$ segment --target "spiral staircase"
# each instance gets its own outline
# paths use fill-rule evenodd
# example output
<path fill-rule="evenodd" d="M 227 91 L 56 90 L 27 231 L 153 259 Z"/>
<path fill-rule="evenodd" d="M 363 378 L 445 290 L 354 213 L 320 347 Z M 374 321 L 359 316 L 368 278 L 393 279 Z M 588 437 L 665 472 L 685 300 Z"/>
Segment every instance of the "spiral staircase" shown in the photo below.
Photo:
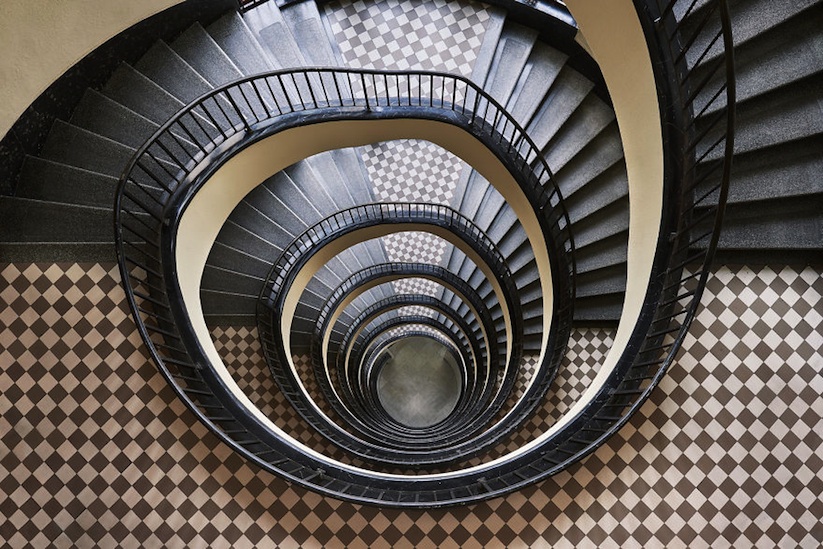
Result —
<path fill-rule="evenodd" d="M 797 28 L 815 29 L 823 17 L 815 1 L 786 5 L 751 0 L 735 2 L 635 2 L 654 73 L 663 158 L 655 202 L 637 201 L 615 111 L 619 103 L 583 47 L 573 41 L 576 23 L 562 3 L 493 6 L 470 74 L 389 67 L 349 67 L 329 18 L 337 6 L 307 2 L 247 4 L 206 25 L 195 22 L 174 40 L 155 42 L 136 63 L 121 63 L 101 89 L 87 89 L 68 120 L 56 120 L 39 154 L 26 157 L 14 194 L 0 199 L 0 245 L 6 261 L 44 258 L 110 260 L 116 250 L 125 289 L 141 335 L 161 372 L 194 414 L 232 448 L 263 468 L 321 493 L 353 501 L 401 507 L 443 506 L 490 498 L 540 480 L 585 457 L 615 432 L 646 399 L 674 357 L 695 312 L 716 247 L 721 257 L 802 256 L 820 248 L 821 191 L 812 174 L 820 169 L 820 124 L 807 118 L 821 67 L 775 47 Z M 560 420 L 519 449 L 506 444 L 551 392 L 574 326 L 617 326 L 616 343 L 588 390 Z M 261 411 L 226 370 L 209 334 L 213 326 L 255 326 L 277 389 L 324 443 L 312 446 L 299 442 L 283 424 Z M 375 184 L 376 144 L 388 143 L 408 152 L 422 142 L 458 173 L 435 172 L 454 183 L 435 200 L 420 200 L 402 180 L 394 183 L 392 198 Z M 424 377 L 438 375 L 447 398 L 412 406 Z M 629 236 L 651 227 L 653 237 L 643 260 Z M 631 224 L 650 203 L 656 213 L 648 226 Z M 404 342 L 431 353 L 413 361 Z M 734 56 L 738 69 L 736 136 Z M 774 12 L 766 25 L 758 16 L 764 9 Z"/>

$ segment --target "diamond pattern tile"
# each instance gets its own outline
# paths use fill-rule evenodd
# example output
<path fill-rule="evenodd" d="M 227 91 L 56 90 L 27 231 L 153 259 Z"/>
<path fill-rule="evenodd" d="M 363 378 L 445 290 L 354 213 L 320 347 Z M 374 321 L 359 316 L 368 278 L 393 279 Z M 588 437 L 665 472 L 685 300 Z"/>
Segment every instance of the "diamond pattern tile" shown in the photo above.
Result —
<path fill-rule="evenodd" d="M 703 306 L 679 357 L 648 402 L 615 437 L 582 462 L 541 483 L 503 498 L 456 509 L 407 512 L 354 505 L 303 491 L 249 465 L 212 435 L 179 401 L 147 357 L 129 316 L 114 264 L 4 264 L 0 270 L 0 545 L 46 547 L 126 546 L 189 547 L 327 546 L 332 547 L 820 547 L 823 535 L 823 273 L 810 268 L 719 268 L 709 282 Z M 549 415 L 574 400 L 611 343 L 611 331 L 590 329 L 577 331 L 553 395 L 544 407 Z M 219 327 L 212 334 L 234 374 L 253 393 L 268 395 L 252 331 Z M 272 395 L 267 405 L 277 410 L 277 397 Z"/>
<path fill-rule="evenodd" d="M 482 4 L 464 1 L 450 2 L 439 0 L 432 2 L 386 0 L 374 2 L 332 2 L 325 6 L 326 13 L 346 64 L 351 67 L 368 68 L 416 69 L 450 72 L 470 76 L 489 17 L 489 10 Z"/>

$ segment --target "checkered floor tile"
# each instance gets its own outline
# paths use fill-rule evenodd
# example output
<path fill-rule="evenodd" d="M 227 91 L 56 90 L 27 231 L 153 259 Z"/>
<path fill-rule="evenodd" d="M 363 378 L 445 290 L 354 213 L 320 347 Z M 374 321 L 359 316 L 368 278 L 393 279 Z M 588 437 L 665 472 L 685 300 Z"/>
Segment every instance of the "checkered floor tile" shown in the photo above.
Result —
<path fill-rule="evenodd" d="M 348 504 L 303 491 L 255 468 L 224 446 L 183 406 L 148 359 L 130 319 L 114 265 L 0 265 L 0 525 L 0 544 L 12 547 L 145 546 L 181 547 L 204 546 L 487 547 L 543 546 L 578 547 L 820 547 L 823 536 L 823 274 L 810 268 L 720 268 L 709 281 L 704 304 L 678 358 L 651 398 L 619 433 L 585 460 L 539 484 L 503 498 L 456 509 L 407 512 Z M 553 414 L 582 390 L 611 342 L 611 330 L 579 330 L 546 408 Z M 278 397 L 267 397 L 258 350 L 251 330 L 220 328 L 212 334 L 240 382 L 276 410 Z"/>
<path fill-rule="evenodd" d="M 449 205 L 452 201 L 463 164 L 458 158 L 440 147 L 429 142 L 417 140 L 398 140 L 363 146 L 361 152 L 368 174 L 374 186 L 375 195 L 378 200 L 386 202 L 419 202 Z"/>
<path fill-rule="evenodd" d="M 351 67 L 366 68 L 416 69 L 450 72 L 470 76 L 489 17 L 488 9 L 480 3 L 461 1 L 449 2 L 438 0 L 432 2 L 386 0 L 374 2 L 332 2 L 325 6 L 326 13 L 346 64 Z"/>

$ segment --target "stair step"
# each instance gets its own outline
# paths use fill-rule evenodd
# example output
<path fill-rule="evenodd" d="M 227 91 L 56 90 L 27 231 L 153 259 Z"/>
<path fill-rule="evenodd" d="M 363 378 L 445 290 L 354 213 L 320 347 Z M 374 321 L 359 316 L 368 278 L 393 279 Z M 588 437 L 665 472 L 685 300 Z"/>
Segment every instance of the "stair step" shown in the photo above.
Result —
<path fill-rule="evenodd" d="M 53 202 L 17 197 L 5 196 L 0 198 L 0 234 L 3 242 L 36 243 L 58 243 L 67 242 L 90 243 L 110 243 L 114 242 L 113 217 L 111 209 Z"/>
<path fill-rule="evenodd" d="M 523 68 L 527 61 L 537 38 L 537 31 L 512 23 L 506 23 L 499 38 L 497 46 L 483 86 L 483 89 L 501 104 L 506 105 L 516 85 Z"/>
<path fill-rule="evenodd" d="M 575 300 L 574 323 L 578 325 L 583 324 L 593 324 L 600 325 L 607 324 L 619 321 L 622 314 L 624 296 L 621 294 L 599 296 L 595 298 L 584 298 Z"/>
<path fill-rule="evenodd" d="M 77 126 L 128 146 L 137 149 L 151 137 L 160 126 L 152 121 L 94 90 L 88 89 L 84 95 L 70 119 L 70 123 Z"/>
<path fill-rule="evenodd" d="M 823 25 L 823 9 L 816 9 L 769 28 L 745 44 L 735 44 L 735 76 L 737 87 L 736 97 L 738 104 L 781 88 L 786 88 L 799 81 L 821 72 L 823 55 L 823 35 L 818 31 Z M 712 112 L 725 105 L 725 102 L 715 101 L 707 112 Z M 695 80 L 700 82 L 706 70 L 696 72 Z M 698 102 L 698 110 L 705 104 Z"/>
<path fill-rule="evenodd" d="M 260 45 L 252 32 L 240 16 L 236 13 L 230 13 L 208 26 L 206 30 L 244 75 L 252 75 L 270 71 L 279 68 Z"/>
<path fill-rule="evenodd" d="M 582 248 L 621 233 L 628 233 L 629 213 L 624 203 L 620 201 L 600 210 L 596 214 L 574 223 L 574 235 L 576 248 Z"/>
<path fill-rule="evenodd" d="M 503 30 L 505 22 L 505 11 L 492 5 L 489 11 L 489 19 L 487 23 L 482 43 L 476 58 L 470 79 L 474 82 L 485 82 L 493 61 L 499 40 Z"/>
<path fill-rule="evenodd" d="M 586 273 L 579 274 L 576 280 L 576 298 L 595 297 L 599 295 L 624 293 L 627 279 L 626 265 L 621 263 L 613 266 Z"/>
<path fill-rule="evenodd" d="M 718 247 L 723 250 L 752 250 L 773 249 L 818 251 L 823 249 L 823 193 L 812 197 L 805 197 L 776 200 L 770 200 L 742 205 L 732 205 L 727 207 Z"/>
<path fill-rule="evenodd" d="M 552 171 L 558 171 L 599 134 L 608 125 L 615 120 L 615 112 L 594 95 L 590 94 L 580 103 L 575 111 L 567 120 L 548 144 L 548 150 L 544 152 L 547 161 Z"/>
<path fill-rule="evenodd" d="M 280 9 L 284 20 L 291 32 L 302 56 L 307 66 L 329 67 L 338 65 L 338 59 L 332 44 L 333 40 L 327 33 L 325 26 L 315 2 L 301 2 Z"/>
<path fill-rule="evenodd" d="M 249 208 L 238 206 L 239 210 L 244 213 L 246 217 L 236 215 L 225 223 L 218 234 L 217 241 L 249 254 L 271 264 L 276 260 L 291 240 L 290 238 L 277 238 L 270 222 Z M 231 267 L 231 263 L 216 263 L 216 256 L 214 264 L 227 267 Z M 279 245 L 285 242 L 282 247 Z"/>
<path fill-rule="evenodd" d="M 102 93 L 113 100 L 159 125 L 164 123 L 184 107 L 184 103 L 144 75 L 129 65 L 122 63 L 103 88 Z"/>
<path fill-rule="evenodd" d="M 735 154 L 758 150 L 785 142 L 798 140 L 823 134 L 823 110 L 818 99 L 819 91 L 823 85 L 823 76 L 795 83 L 787 93 L 780 90 L 757 98 L 738 107 L 735 140 Z M 707 155 L 707 159 L 719 158 L 719 152 Z"/>
<path fill-rule="evenodd" d="M 625 171 L 617 169 L 603 175 L 613 177 L 600 177 L 590 183 L 591 188 L 584 188 L 585 192 L 581 191 L 565 200 L 572 223 L 579 223 L 610 207 L 624 210 L 628 217 L 629 203 L 627 185 L 625 177 Z"/>
<path fill-rule="evenodd" d="M 152 137 L 161 126 L 98 92 L 89 89 L 85 93 L 80 103 L 70 119 L 71 124 L 136 150 Z M 184 162 L 199 150 L 199 147 L 193 144 L 178 130 L 172 139 L 163 140 L 169 152 L 158 149 L 153 150 L 158 158 L 171 162 Z M 175 160 L 172 155 L 180 160 Z"/>
<path fill-rule="evenodd" d="M 17 190 L 17 196 L 39 200 L 111 208 L 113 204 L 118 182 L 118 178 L 38 157 L 28 156 L 23 166 Z"/>
<path fill-rule="evenodd" d="M 242 72 L 199 23 L 195 23 L 171 44 L 171 48 L 190 66 L 215 88 L 227 83 L 242 78 Z"/>
<path fill-rule="evenodd" d="M 210 252 L 208 262 L 214 265 L 230 266 L 234 270 L 253 277 L 264 279 L 267 275 L 271 266 L 271 262 L 254 256 L 223 243 L 219 239 L 215 241 Z"/>
<path fill-rule="evenodd" d="M 172 48 L 162 41 L 157 41 L 135 65 L 135 68 L 184 103 L 190 103 L 213 88 L 202 76 L 179 56 Z"/>
<path fill-rule="evenodd" d="M 558 75 L 540 107 L 527 128 L 527 132 L 540 150 L 545 148 L 549 141 L 583 101 L 593 87 L 593 83 L 569 67 L 564 67 Z"/>
<path fill-rule="evenodd" d="M 109 139 L 60 120 L 56 120 L 48 138 L 41 152 L 43 158 L 106 175 L 119 177 L 124 168 L 135 152 L 135 149 Z"/>
<path fill-rule="evenodd" d="M 241 272 L 207 263 L 203 273 L 203 277 L 201 283 L 201 289 L 219 292 L 240 294 L 250 296 L 258 296 L 264 281 L 262 278 L 251 276 Z M 208 313 L 211 309 L 204 299 L 203 304 L 204 312 Z"/>
<path fill-rule="evenodd" d="M 584 247 L 578 246 L 575 252 L 575 256 L 578 273 L 585 273 L 599 269 L 625 263 L 627 259 L 626 234 L 621 232 L 606 239 L 598 241 Z"/>
<path fill-rule="evenodd" d="M 541 42 L 536 43 L 525 66 L 521 72 L 506 109 L 523 127 L 527 126 L 539 107 L 542 99 L 550 88 L 567 60 L 567 55 Z"/>
<path fill-rule="evenodd" d="M 201 291 L 201 299 L 204 309 L 204 313 L 211 316 L 252 317 L 256 312 L 256 306 L 258 299 L 258 295 L 244 295 L 239 293 L 221 292 L 203 288 Z"/>
<path fill-rule="evenodd" d="M 823 157 L 820 153 L 823 149 L 823 135 L 795 142 L 785 143 L 750 153 L 736 155 L 731 176 L 728 200 L 729 204 L 766 200 L 774 198 L 808 196 L 823 192 L 819 178 L 823 170 Z M 708 184 L 698 189 L 696 194 L 700 196 L 708 190 Z"/>
<path fill-rule="evenodd" d="M 554 178 L 567 202 L 579 190 L 585 190 L 592 181 L 600 177 L 613 178 L 622 178 L 624 182 L 625 192 L 628 192 L 626 169 L 623 160 L 623 151 L 618 129 L 616 123 L 612 123 L 587 144 L 584 149 L 564 165 L 562 169 L 554 173 Z M 583 195 L 595 193 L 584 192 Z"/>

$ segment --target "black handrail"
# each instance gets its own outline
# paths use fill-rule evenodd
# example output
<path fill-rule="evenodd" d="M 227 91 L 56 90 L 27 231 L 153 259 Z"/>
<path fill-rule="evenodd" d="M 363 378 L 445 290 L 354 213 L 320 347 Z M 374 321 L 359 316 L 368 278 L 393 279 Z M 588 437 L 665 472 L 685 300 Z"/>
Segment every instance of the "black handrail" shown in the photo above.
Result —
<path fill-rule="evenodd" d="M 318 69 L 280 72 L 248 78 L 205 95 L 161 127 L 152 139 L 139 149 L 123 174 L 116 198 L 115 220 L 118 261 L 129 304 L 140 333 L 161 372 L 193 413 L 228 445 L 264 468 L 320 492 L 354 501 L 402 507 L 440 506 L 494 497 L 551 475 L 591 452 L 626 421 L 648 395 L 674 357 L 698 306 L 719 232 L 728 181 L 733 142 L 734 79 L 728 6 L 721 0 L 718 9 L 724 71 L 719 70 L 726 115 L 712 118 L 708 129 L 688 130 L 702 123 L 694 98 L 709 95 L 711 79 L 695 82 L 692 61 L 707 56 L 688 52 L 699 41 L 681 37 L 687 29 L 675 17 L 677 0 L 657 6 L 637 1 L 641 18 L 656 10 L 660 23 L 647 35 L 662 63 L 653 64 L 664 108 L 664 133 L 672 139 L 667 144 L 666 193 L 667 207 L 663 220 L 677 220 L 677 226 L 662 233 L 644 316 L 630 343 L 643 345 L 636 356 L 630 348 L 609 380 L 615 380 L 582 414 L 523 454 L 467 471 L 434 477 L 382 476 L 306 454 L 290 441 L 275 436 L 248 413 L 207 364 L 199 362 L 203 354 L 185 322 L 185 314 L 169 261 L 167 222 L 176 220 L 166 208 L 174 194 L 192 192 L 222 157 L 290 124 L 311 123 L 313 110 L 344 117 L 381 118 L 405 108 L 417 116 L 448 121 L 481 136 L 488 147 L 511 154 L 509 168 L 526 172 L 540 154 L 522 130 L 493 99 L 466 80 L 449 75 Z M 574 273 L 573 243 L 567 215 L 547 166 L 538 162 L 527 183 L 520 182 L 547 235 L 569 253 L 567 274 Z M 691 237 L 691 219 L 696 207 L 709 207 L 715 218 L 709 236 Z M 719 172 L 718 191 L 697 206 L 689 199 L 695 186 Z M 686 162 L 671 167 L 671 159 L 686 153 Z M 194 169 L 206 166 L 192 182 L 187 180 Z M 682 266 L 700 263 L 694 272 L 685 273 Z M 412 94 L 411 78 L 417 86 Z"/>
<path fill-rule="evenodd" d="M 478 436 L 468 437 L 478 428 L 489 421 L 505 403 L 508 395 L 515 382 L 520 355 L 519 342 L 522 332 L 522 315 L 517 298 L 517 288 L 504 258 L 484 232 L 457 211 L 445 205 L 406 203 L 374 203 L 342 210 L 308 228 L 287 247 L 270 269 L 258 302 L 258 331 L 264 354 L 276 381 L 291 403 L 315 429 L 330 441 L 362 457 L 368 455 L 377 462 L 417 467 L 463 459 L 477 454 L 493 444 L 516 426 L 515 422 L 499 423 Z M 299 380 L 288 364 L 290 359 L 279 340 L 281 331 L 280 316 L 292 282 L 303 265 L 326 244 L 344 235 L 367 227 L 388 223 L 396 225 L 407 223 L 429 225 L 447 229 L 476 251 L 494 274 L 503 291 L 503 297 L 511 315 L 513 352 L 505 366 L 505 376 L 501 387 L 487 382 L 479 401 L 473 401 L 472 429 L 451 438 L 455 441 L 463 441 L 443 451 L 434 443 L 429 451 L 399 451 L 387 447 L 383 455 L 369 447 L 361 447 L 364 441 L 354 438 L 341 427 L 333 423 L 301 389 Z M 554 355 L 535 375 L 534 391 L 545 391 L 553 379 L 560 357 Z M 517 415 L 525 418 L 538 403 L 538 399 L 523 399 L 515 406 Z M 358 431 L 369 430 L 367 426 L 345 410 L 345 404 L 338 412 L 351 424 L 358 425 Z M 496 388 L 496 397 L 480 412 L 483 403 L 489 402 Z M 327 377 L 333 370 L 324 367 L 324 372 Z"/>
<path fill-rule="evenodd" d="M 490 309 L 476 291 L 464 280 L 443 267 L 437 265 L 414 263 L 384 263 L 367 267 L 353 274 L 332 291 L 313 321 L 315 325 L 311 346 L 312 362 L 315 380 L 326 402 L 339 413 L 341 412 L 328 383 L 322 345 L 322 341 L 328 328 L 329 314 L 338 309 L 342 301 L 356 289 L 366 284 L 398 277 L 417 277 L 422 276 L 444 284 L 454 289 L 465 303 L 479 315 L 477 324 L 483 327 L 488 339 L 486 354 L 488 361 L 505 361 L 505 334 L 496 332 L 493 319 L 502 317 L 500 305 L 495 299 Z"/>

